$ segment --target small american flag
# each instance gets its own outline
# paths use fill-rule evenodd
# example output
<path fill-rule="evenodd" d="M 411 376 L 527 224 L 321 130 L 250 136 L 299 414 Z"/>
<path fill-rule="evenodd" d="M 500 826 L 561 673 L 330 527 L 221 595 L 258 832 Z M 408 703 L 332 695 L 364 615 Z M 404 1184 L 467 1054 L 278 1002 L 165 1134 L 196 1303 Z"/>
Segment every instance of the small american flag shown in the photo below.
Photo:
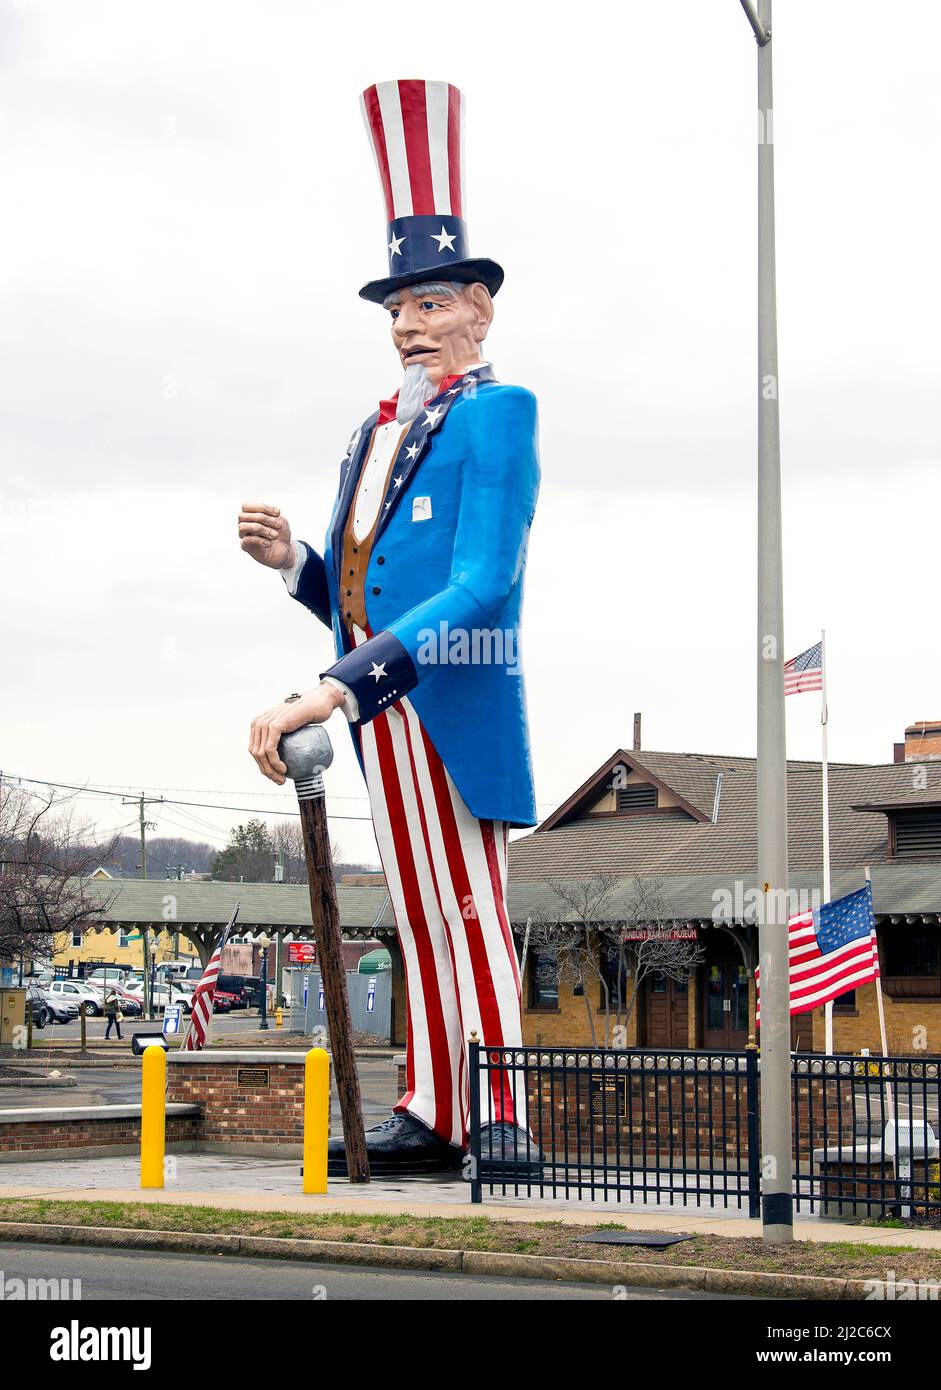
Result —
<path fill-rule="evenodd" d="M 794 1015 L 812 1010 L 843 994 L 880 977 L 871 884 L 867 882 L 863 889 L 823 905 L 818 911 L 799 914 L 789 919 L 790 1014 Z M 759 998 L 755 1021 L 760 1021 L 760 978 L 756 968 Z"/>
<path fill-rule="evenodd" d="M 818 643 L 785 663 L 784 670 L 784 682 L 785 696 L 792 694 L 822 689 L 822 643 Z"/>
<path fill-rule="evenodd" d="M 217 980 L 220 972 L 221 956 L 236 922 L 240 905 L 236 904 L 231 916 L 194 992 L 189 1027 L 180 1049 L 190 1051 L 203 1050 L 213 1015 L 213 1004 Z"/>

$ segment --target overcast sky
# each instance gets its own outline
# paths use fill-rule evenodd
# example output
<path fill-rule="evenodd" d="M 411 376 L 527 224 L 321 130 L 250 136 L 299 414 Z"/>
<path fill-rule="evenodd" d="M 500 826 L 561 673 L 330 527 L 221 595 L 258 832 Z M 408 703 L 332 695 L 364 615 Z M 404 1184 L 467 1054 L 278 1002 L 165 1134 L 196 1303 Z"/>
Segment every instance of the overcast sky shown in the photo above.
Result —
<path fill-rule="evenodd" d="M 348 437 L 399 377 L 384 314 L 356 297 L 360 284 L 385 272 L 384 213 L 357 97 L 374 80 L 420 76 L 452 80 L 466 93 L 468 218 L 472 253 L 496 257 L 507 271 L 487 349 L 500 379 L 529 385 L 540 397 L 543 486 L 530 550 L 524 632 L 538 802 L 545 815 L 619 745 L 630 746 L 633 710 L 642 710 L 647 748 L 754 753 L 755 471 L 755 44 L 737 0 L 405 7 L 373 2 L 328 7 L 297 0 L 0 0 L 0 246 L 0 541 L 2 548 L 0 767 L 7 774 L 137 789 L 213 789 L 192 799 L 290 810 L 290 794 L 268 790 L 245 750 L 250 719 L 292 689 L 307 688 L 330 659 L 330 635 L 238 548 L 235 519 L 243 498 L 279 503 L 300 536 L 321 543 Z M 939 9 L 934 3 L 821 5 L 818 0 L 778 0 L 774 38 L 782 445 L 786 536 L 786 646 L 792 656 L 828 631 L 832 758 L 887 762 L 907 722 L 941 715 L 936 607 L 939 502 Z M 341 715 L 335 717 L 330 810 L 364 816 L 363 789 Z M 161 831 L 224 843 L 228 826 L 246 815 L 175 807 L 151 812 Z M 819 756 L 819 705 L 812 695 L 787 700 L 789 755 Z M 346 855 L 376 857 L 368 823 L 335 822 Z M 95 798 L 102 828 L 124 825 L 132 811 Z"/>

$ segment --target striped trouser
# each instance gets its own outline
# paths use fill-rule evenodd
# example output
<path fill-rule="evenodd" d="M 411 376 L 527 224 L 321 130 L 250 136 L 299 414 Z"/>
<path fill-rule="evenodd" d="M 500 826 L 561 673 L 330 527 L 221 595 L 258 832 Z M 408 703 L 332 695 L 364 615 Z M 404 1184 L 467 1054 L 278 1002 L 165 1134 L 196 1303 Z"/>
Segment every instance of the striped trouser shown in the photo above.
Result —
<path fill-rule="evenodd" d="M 395 1110 L 410 1112 L 451 1144 L 464 1144 L 468 1130 L 469 1091 L 466 1041 L 474 1031 L 485 1045 L 521 1045 L 520 976 L 506 907 L 507 829 L 503 821 L 479 820 L 470 814 L 408 699 L 404 699 L 360 728 L 360 744 L 378 846 L 397 925 L 398 939 L 404 962 L 407 996 L 407 1087 Z M 486 1079 L 481 1081 L 481 1120 L 526 1122 L 519 1101 L 515 1109 L 506 1083 L 494 1071 L 489 1094 Z"/>

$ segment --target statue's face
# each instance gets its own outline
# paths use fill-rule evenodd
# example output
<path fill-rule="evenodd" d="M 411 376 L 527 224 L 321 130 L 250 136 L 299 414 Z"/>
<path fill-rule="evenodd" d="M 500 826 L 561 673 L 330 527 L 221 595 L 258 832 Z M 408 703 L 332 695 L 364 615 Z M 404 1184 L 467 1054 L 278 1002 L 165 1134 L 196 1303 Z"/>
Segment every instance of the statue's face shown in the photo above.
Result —
<path fill-rule="evenodd" d="M 456 375 L 480 360 L 480 345 L 486 336 L 492 315 L 492 305 L 488 291 L 482 284 L 472 284 L 455 290 L 452 294 L 430 292 L 417 297 L 407 288 L 400 293 L 398 302 L 389 306 L 393 341 L 403 367 L 417 363 L 424 366 L 435 386 L 448 375 Z"/>

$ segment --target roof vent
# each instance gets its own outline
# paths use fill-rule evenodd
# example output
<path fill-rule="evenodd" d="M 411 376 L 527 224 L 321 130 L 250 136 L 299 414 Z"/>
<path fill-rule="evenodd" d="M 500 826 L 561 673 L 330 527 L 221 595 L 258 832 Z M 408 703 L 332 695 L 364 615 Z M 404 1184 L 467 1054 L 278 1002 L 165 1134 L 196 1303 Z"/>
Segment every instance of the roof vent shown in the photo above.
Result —
<path fill-rule="evenodd" d="M 617 806 L 618 812 L 630 812 L 649 809 L 657 809 L 657 788 L 651 784 L 636 783 L 617 789 Z"/>

